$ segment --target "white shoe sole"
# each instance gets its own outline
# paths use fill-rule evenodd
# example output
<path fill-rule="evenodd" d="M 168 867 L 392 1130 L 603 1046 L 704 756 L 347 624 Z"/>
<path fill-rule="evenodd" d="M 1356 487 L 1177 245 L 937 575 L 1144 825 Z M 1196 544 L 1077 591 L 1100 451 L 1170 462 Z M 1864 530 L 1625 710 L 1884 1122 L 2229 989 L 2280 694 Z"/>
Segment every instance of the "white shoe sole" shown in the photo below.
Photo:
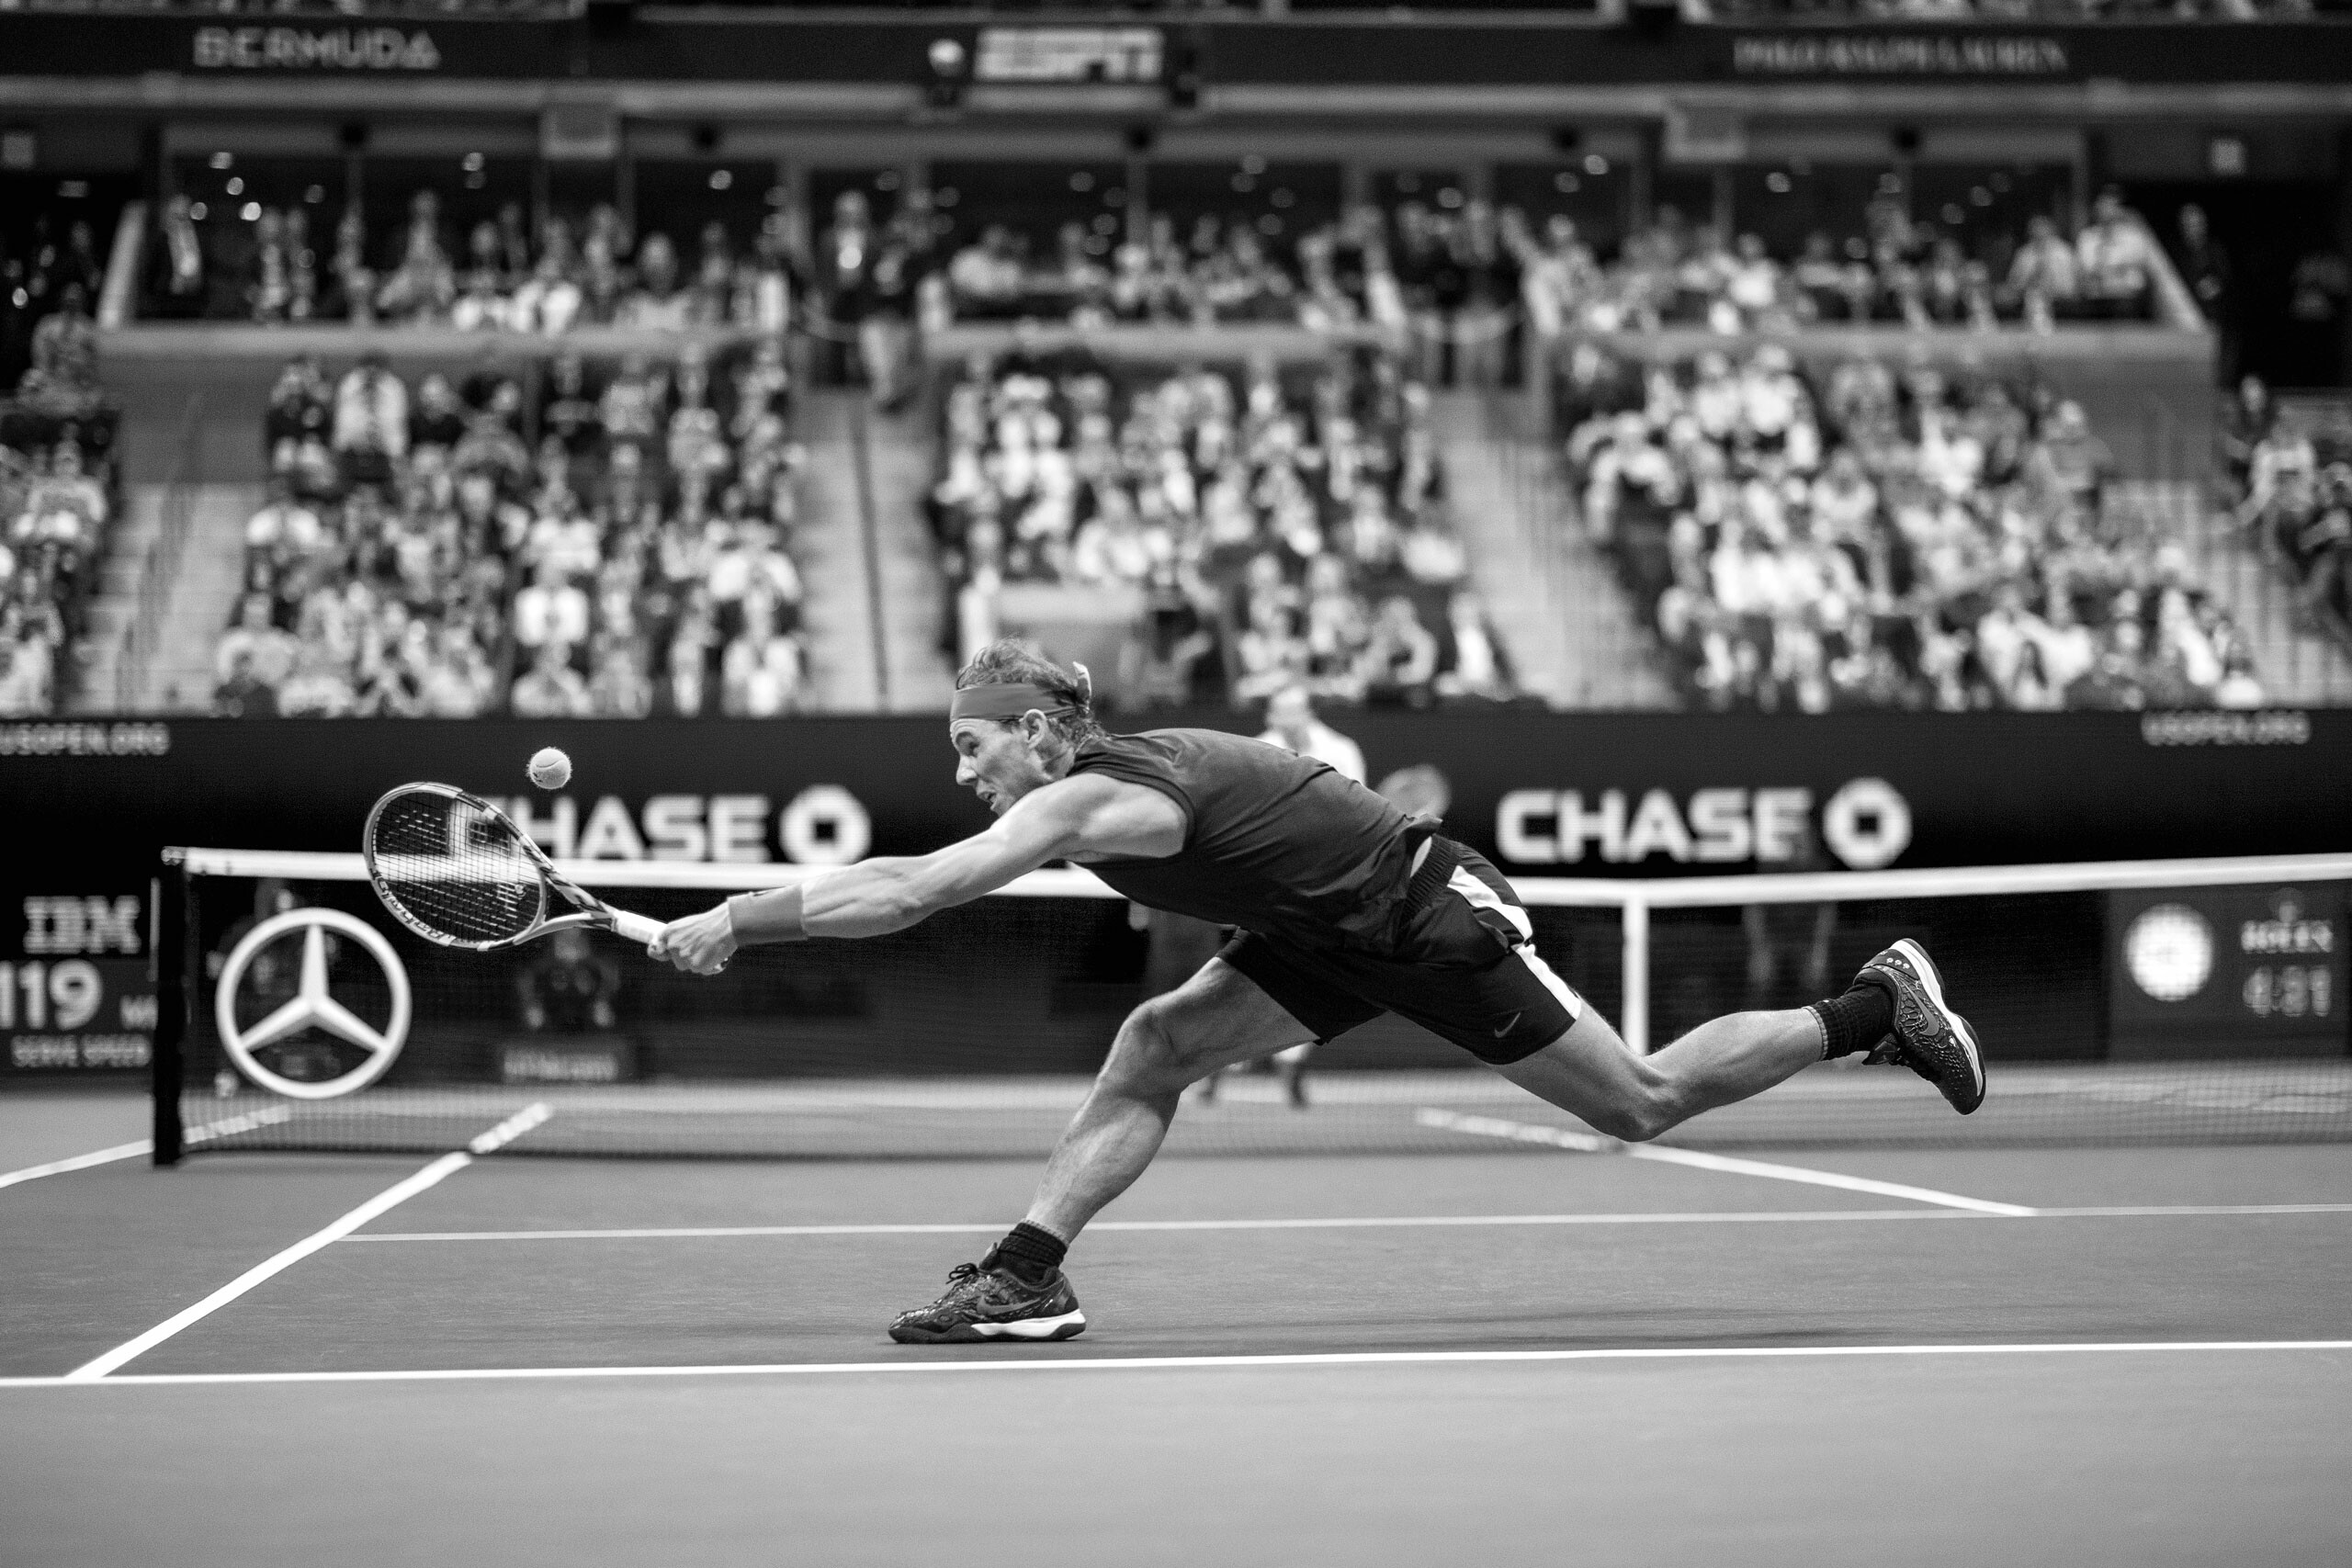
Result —
<path fill-rule="evenodd" d="M 1893 944 L 1893 950 L 1902 954 L 1913 966 L 1935 1008 L 1964 1047 L 1977 1097 L 1981 1100 L 1986 1086 L 1978 1041 L 1972 1027 L 1944 1001 L 1938 968 L 1916 940 L 1905 938 Z"/>
<path fill-rule="evenodd" d="M 1046 1339 L 1069 1337 L 1084 1327 L 1086 1321 L 1081 1311 L 1075 1311 L 1052 1317 L 1032 1318 L 1005 1322 L 976 1322 L 967 1326 L 979 1337 L 989 1338 Z"/>

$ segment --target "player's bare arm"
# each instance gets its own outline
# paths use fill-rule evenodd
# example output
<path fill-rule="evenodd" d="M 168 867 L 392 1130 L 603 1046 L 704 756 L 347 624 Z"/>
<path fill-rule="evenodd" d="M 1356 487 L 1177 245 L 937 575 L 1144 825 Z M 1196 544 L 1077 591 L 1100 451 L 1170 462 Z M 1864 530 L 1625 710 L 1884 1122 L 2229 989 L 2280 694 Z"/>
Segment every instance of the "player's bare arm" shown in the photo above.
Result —
<path fill-rule="evenodd" d="M 999 820 L 982 832 L 923 856 L 875 858 L 815 874 L 790 887 L 732 898 L 709 910 L 671 923 L 650 947 L 651 953 L 689 973 L 714 974 L 741 946 L 809 937 L 864 938 L 906 929 L 941 909 L 969 902 L 1055 859 L 1102 857 L 1157 858 L 1181 850 L 1187 824 L 1182 808 L 1167 795 L 1141 785 L 1095 775 L 1080 775 L 1041 784 L 1003 805 Z"/>

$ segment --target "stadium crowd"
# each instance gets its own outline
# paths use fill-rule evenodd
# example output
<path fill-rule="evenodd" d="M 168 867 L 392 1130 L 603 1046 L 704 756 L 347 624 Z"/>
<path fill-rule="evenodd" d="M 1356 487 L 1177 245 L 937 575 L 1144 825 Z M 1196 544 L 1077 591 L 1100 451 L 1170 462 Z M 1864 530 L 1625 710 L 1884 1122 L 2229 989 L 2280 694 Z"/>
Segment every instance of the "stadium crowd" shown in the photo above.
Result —
<path fill-rule="evenodd" d="M 2048 332 L 2062 321 L 2147 321 L 2158 312 L 2158 244 L 2112 187 L 2098 195 L 2089 220 L 2070 236 L 2048 215 L 2030 217 L 2022 233 L 1964 234 L 1912 215 L 1896 181 L 1856 214 L 1850 232 L 1812 231 L 1796 254 L 1774 255 L 1762 237 L 1690 222 L 1669 205 L 1604 258 L 1565 214 L 1532 222 L 1522 209 L 1471 197 L 1453 206 L 1408 199 L 1390 210 L 1362 204 L 1283 246 L 1246 220 L 1199 217 L 1185 232 L 1165 213 L 1148 217 L 1142 239 L 1120 244 L 1074 220 L 1062 226 L 1050 256 L 1032 261 L 1019 234 L 993 224 L 947 261 L 948 297 L 958 319 L 1057 318 L 1089 326 L 1123 322 L 1294 321 L 1320 330 L 1371 324 L 1403 332 L 1423 379 L 1498 385 L 1508 371 L 1521 310 L 1536 336 L 1698 324 L 1725 334 L 1845 321 L 1988 330 L 2008 323 Z"/>
<path fill-rule="evenodd" d="M 2325 631 L 2352 651 L 2352 422 L 2286 417 L 2261 380 L 2248 376 L 2225 409 L 2219 429 L 2223 479 L 2235 521 L 2281 569 L 2294 588 L 2296 614 L 2302 625 Z"/>
<path fill-rule="evenodd" d="M 948 394 L 931 516 L 951 587 L 987 594 L 1008 581 L 1136 591 L 1147 604 L 1142 671 L 1122 684 L 1144 700 L 1259 701 L 1293 685 L 1330 699 L 1424 705 L 1445 696 L 1509 697 L 1513 681 L 1501 637 L 1467 586 L 1465 550 L 1445 518 L 1445 478 L 1424 387 L 1408 379 L 1395 356 L 1363 350 L 1291 375 L 1263 357 L 1240 369 L 1111 367 L 1082 354 L 975 360 Z"/>
<path fill-rule="evenodd" d="M 1743 360 L 1712 352 L 1685 366 L 1636 367 L 1579 344 L 1562 408 L 1566 457 L 1589 530 L 1612 551 L 1632 593 L 1648 610 L 1690 696 L 1711 707 L 1804 710 L 1889 706 L 1940 710 L 2255 706 L 2264 699 L 2245 636 L 2191 580 L 2185 556 L 2109 500 L 2115 462 L 2077 406 L 2037 384 L 2016 389 L 1996 379 L 1964 381 L 1922 365 L 1901 376 L 1878 360 L 1847 360 L 1813 382 L 1781 346 L 1766 344 Z"/>
<path fill-rule="evenodd" d="M 639 716 L 651 713 L 765 716 L 792 710 L 803 698 L 802 585 L 790 548 L 804 452 L 789 439 L 790 378 L 775 339 L 716 361 L 691 340 L 670 364 L 633 355 L 607 367 L 561 355 L 531 382 L 488 367 L 460 378 L 424 373 L 413 389 L 374 353 L 333 382 L 306 356 L 285 366 L 265 415 L 271 491 L 245 532 L 245 595 L 217 649 L 215 709 L 222 715 Z"/>
<path fill-rule="evenodd" d="M 314 234 L 304 206 L 258 207 L 251 221 L 204 212 L 185 194 L 166 200 L 149 247 L 148 300 L 151 314 L 262 321 L 348 321 L 355 323 L 424 324 L 558 334 L 576 325 L 614 325 L 671 330 L 724 325 L 772 334 L 784 331 L 804 276 L 780 218 L 764 223 L 744 249 L 719 221 L 704 224 L 690 251 L 662 231 L 633 235 L 613 204 L 596 204 L 581 222 L 550 215 L 534 236 L 519 202 L 453 236 L 436 190 L 413 192 L 397 233 L 372 237 L 358 207 L 346 208 L 333 235 Z"/>
<path fill-rule="evenodd" d="M 1791 330 L 1815 321 L 1887 321 L 1916 328 L 1959 327 L 1985 330 L 2011 321 L 2046 332 L 2062 320 L 2149 320 L 2156 313 L 2158 247 L 2145 226 L 2111 186 L 2097 196 L 2089 221 L 2069 239 L 2049 215 L 2030 217 L 2022 236 L 1994 234 L 1970 248 L 1959 234 L 1909 215 L 1898 188 L 1889 187 L 1867 206 L 1858 230 L 1842 237 L 1815 230 L 1795 257 L 1775 257 L 1758 236 L 1686 223 L 1672 208 L 1661 208 L 1657 222 L 1630 235 L 1614 262 L 1599 264 L 1567 219 L 1554 219 L 1528 256 L 1526 300 L 1538 331 L 1650 331 L 1666 324 L 1701 324 L 1722 333 Z"/>
<path fill-rule="evenodd" d="M 0 402 L 0 716 L 17 716 L 54 713 L 72 685 L 89 598 L 110 522 L 118 510 L 117 476 L 110 454 L 119 414 L 97 382 L 96 335 L 80 280 L 64 281 L 29 332 L 28 365 L 10 399 Z"/>

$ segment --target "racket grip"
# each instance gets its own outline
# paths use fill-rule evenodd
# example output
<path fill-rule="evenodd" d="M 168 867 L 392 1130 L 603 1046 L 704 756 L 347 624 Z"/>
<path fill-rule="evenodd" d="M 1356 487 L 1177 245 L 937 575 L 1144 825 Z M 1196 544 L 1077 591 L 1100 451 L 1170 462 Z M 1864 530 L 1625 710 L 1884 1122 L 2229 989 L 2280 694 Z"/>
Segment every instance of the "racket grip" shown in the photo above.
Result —
<path fill-rule="evenodd" d="M 640 944 L 650 944 L 664 929 L 664 922 L 624 910 L 611 909 L 614 932 L 631 942 Z"/>

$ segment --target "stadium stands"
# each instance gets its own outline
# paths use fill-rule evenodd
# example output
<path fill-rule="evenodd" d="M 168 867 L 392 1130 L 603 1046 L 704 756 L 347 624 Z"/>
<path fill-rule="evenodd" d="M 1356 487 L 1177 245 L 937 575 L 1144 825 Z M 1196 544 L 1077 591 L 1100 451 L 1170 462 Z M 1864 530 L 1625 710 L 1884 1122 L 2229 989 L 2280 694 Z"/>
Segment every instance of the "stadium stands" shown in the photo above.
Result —
<path fill-rule="evenodd" d="M 1959 379 L 1925 365 L 1899 377 L 1883 361 L 1851 359 L 1814 385 L 1784 348 L 1767 344 L 1737 362 L 1721 352 L 1639 374 L 1588 348 L 1559 412 L 1586 525 L 1612 550 L 1629 591 L 1651 611 L 1692 698 L 1713 707 L 2114 708 L 2259 705 L 2264 696 L 2242 633 L 2189 577 L 2186 557 L 2108 496 L 2115 462 L 2077 406 L 2041 386 Z"/>
<path fill-rule="evenodd" d="M 1904 177 L 1889 172 L 1838 231 L 1815 227 L 1781 254 L 1758 231 L 1729 232 L 1664 206 L 1604 255 L 1563 211 L 1532 219 L 1524 207 L 1469 197 L 1453 186 L 1386 208 L 1359 203 L 1291 238 L 1276 214 L 1201 214 L 1185 231 L 1170 213 L 1152 211 L 1124 243 L 1107 217 L 1086 222 L 1074 207 L 1044 259 L 1032 259 L 1025 235 L 1009 224 L 986 222 L 946 265 L 948 303 L 956 321 L 1046 319 L 1094 329 L 1125 323 L 1291 322 L 1323 331 L 1370 325 L 1404 334 L 1417 376 L 1429 383 L 1495 388 L 1513 379 L 1521 358 L 1521 313 L 1535 339 L 1691 324 L 1726 334 L 1831 323 L 1894 322 L 1917 330 L 2023 327 L 2048 333 L 2069 321 L 2157 321 L 2168 309 L 2193 319 L 2153 236 L 2113 188 L 2099 193 L 2089 219 L 2070 235 L 2035 201 L 2061 204 L 2060 192 L 2016 191 L 2007 175 L 1988 175 L 1966 205 L 1915 215 Z M 1791 190 L 1789 176 L 1773 174 L 1766 189 Z"/>
<path fill-rule="evenodd" d="M 414 392 L 373 353 L 332 382 L 312 359 L 289 361 L 272 395 L 264 427 L 271 470 L 269 497 L 246 527 L 246 593 L 217 651 L 215 710 L 225 715 L 519 716 L 776 715 L 799 703 L 804 659 L 798 628 L 801 581 L 789 551 L 803 453 L 789 439 L 790 378 L 774 338 L 715 357 L 690 340 L 673 364 L 633 355 L 607 367 L 564 355 L 547 368 L 532 405 L 522 380 L 483 372 L 457 386 L 441 374 L 421 376 Z"/>
<path fill-rule="evenodd" d="M 1444 516 L 1444 467 L 1428 415 L 1428 393 L 1391 355 L 1366 349 L 1285 373 L 1265 355 L 1242 367 L 1110 366 L 1081 353 L 974 362 L 947 394 L 932 519 L 967 644 L 1001 630 L 989 604 L 1007 584 L 1063 585 L 1092 596 L 1131 597 L 1140 623 L 1131 670 L 1118 671 L 1116 701 L 1260 701 L 1292 684 L 1329 699 L 1425 705 L 1443 696 L 1507 697 L 1512 685 L 1501 638 L 1467 589 L 1464 549 Z"/>
<path fill-rule="evenodd" d="M 2158 250 L 2144 226 L 2112 188 L 2098 195 L 2091 219 L 2069 241 L 2048 213 L 2030 215 L 2021 234 L 1997 229 L 1976 234 L 1973 247 L 1959 234 L 1909 215 L 1899 179 L 1890 175 L 1884 188 L 1843 236 L 1814 229 L 1795 256 L 1774 256 L 1752 231 L 1731 239 L 1711 226 L 1685 224 L 1671 209 L 1628 237 L 1614 263 L 1599 265 L 1567 220 L 1555 219 L 1529 259 L 1527 303 L 1542 332 L 1648 330 L 1668 323 L 1702 324 L 1722 333 L 1793 329 L 1815 322 L 1895 321 L 1918 330 L 1943 327 L 1985 330 L 2018 322 L 2046 333 L 2064 321 L 2150 321 L 2159 312 Z"/>
<path fill-rule="evenodd" d="M 54 300 L 29 333 L 28 364 L 11 400 L 0 400 L 0 716 L 54 713 L 74 683 L 77 653 L 96 566 L 119 505 L 112 446 L 119 415 L 97 382 L 96 338 L 81 280 L 60 282 Z M 71 277 L 70 265 L 53 276 Z"/>
<path fill-rule="evenodd" d="M 689 256 L 667 233 L 631 234 L 615 205 L 599 202 L 579 224 L 550 215 L 533 240 L 520 203 L 508 203 L 456 238 L 444 218 L 441 194 L 424 187 L 413 192 L 396 234 L 370 235 L 359 208 L 346 209 L 331 236 L 312 234 L 311 214 L 302 204 L 217 210 L 180 194 L 165 202 L 150 253 L 146 299 L 150 315 L 266 322 L 341 321 L 559 334 L 576 326 L 612 325 L 675 330 L 692 326 L 729 326 L 771 333 L 783 331 L 806 274 L 789 248 L 783 219 L 770 219 L 743 248 L 722 222 L 703 225 Z"/>

